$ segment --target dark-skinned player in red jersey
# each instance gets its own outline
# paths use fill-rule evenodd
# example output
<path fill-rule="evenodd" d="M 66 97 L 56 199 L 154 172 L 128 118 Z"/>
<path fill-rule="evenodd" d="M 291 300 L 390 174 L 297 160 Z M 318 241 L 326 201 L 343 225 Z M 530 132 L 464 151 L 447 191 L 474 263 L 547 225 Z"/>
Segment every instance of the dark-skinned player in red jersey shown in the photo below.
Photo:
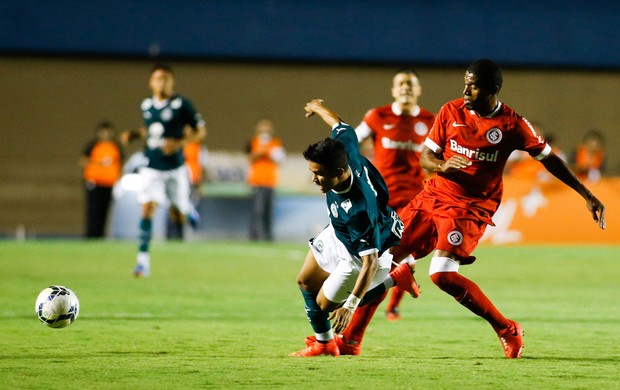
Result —
<path fill-rule="evenodd" d="M 502 195 L 502 173 L 509 155 L 515 150 L 522 150 L 538 161 L 552 174 L 575 191 L 584 199 L 593 219 L 601 229 L 605 229 L 605 207 L 575 175 L 562 159 L 553 152 L 550 145 L 539 135 L 526 119 L 500 101 L 498 96 L 503 83 L 502 69 L 493 61 L 484 59 L 473 62 L 465 71 L 463 97 L 447 103 L 442 107 L 424 144 L 420 162 L 422 167 L 437 174 L 425 184 L 425 189 L 409 203 L 400 214 L 405 226 L 400 246 L 392 248 L 395 261 L 410 254 L 419 259 L 433 252 L 429 273 L 434 284 L 472 312 L 486 320 L 497 334 L 507 358 L 520 358 L 523 348 L 523 329 L 519 323 L 504 316 L 474 282 L 459 274 L 459 266 L 473 263 L 476 258 L 472 255 L 488 224 L 493 225 L 492 218 L 500 203 Z M 341 354 L 347 353 L 341 347 Z"/>

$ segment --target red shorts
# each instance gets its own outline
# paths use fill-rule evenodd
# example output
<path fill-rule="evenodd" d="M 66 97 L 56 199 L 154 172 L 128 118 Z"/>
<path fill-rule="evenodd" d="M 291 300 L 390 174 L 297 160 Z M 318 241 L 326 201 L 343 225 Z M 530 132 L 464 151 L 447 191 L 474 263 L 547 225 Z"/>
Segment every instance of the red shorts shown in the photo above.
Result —
<path fill-rule="evenodd" d="M 424 257 L 436 249 L 447 251 L 457 256 L 463 265 L 472 263 L 476 258 L 470 255 L 475 249 L 486 228 L 487 223 L 479 219 L 467 209 L 439 202 L 436 198 L 424 191 L 414 198 L 399 214 L 405 226 L 400 247 L 404 251 L 413 255 L 416 259 Z"/>

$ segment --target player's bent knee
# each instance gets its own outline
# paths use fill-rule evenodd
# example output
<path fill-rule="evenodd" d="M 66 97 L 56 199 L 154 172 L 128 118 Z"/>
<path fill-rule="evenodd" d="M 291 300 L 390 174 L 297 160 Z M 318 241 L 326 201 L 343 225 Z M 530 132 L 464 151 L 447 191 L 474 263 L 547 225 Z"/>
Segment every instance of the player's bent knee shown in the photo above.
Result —
<path fill-rule="evenodd" d="M 298 276 L 297 281 L 298 286 L 301 290 L 306 291 L 310 291 L 310 285 L 300 276 Z"/>
<path fill-rule="evenodd" d="M 325 299 L 317 299 L 317 302 L 323 311 L 324 311 L 330 312 L 335 310 L 341 305 L 338 303 L 332 302 L 327 299 L 323 297 Z"/>

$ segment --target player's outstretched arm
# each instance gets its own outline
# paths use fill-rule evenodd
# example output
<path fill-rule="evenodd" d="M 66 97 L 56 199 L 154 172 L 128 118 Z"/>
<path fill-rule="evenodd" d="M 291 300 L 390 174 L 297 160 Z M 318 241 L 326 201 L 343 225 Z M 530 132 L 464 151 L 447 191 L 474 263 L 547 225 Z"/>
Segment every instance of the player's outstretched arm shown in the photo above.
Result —
<path fill-rule="evenodd" d="M 306 112 L 305 116 L 308 118 L 315 114 L 319 116 L 331 127 L 342 121 L 339 116 L 335 112 L 323 105 L 323 99 L 314 99 L 306 104 L 304 108 Z"/>
<path fill-rule="evenodd" d="M 561 158 L 560 159 L 553 151 L 551 154 L 541 161 L 547 170 L 564 183 L 573 189 L 578 193 L 586 200 L 588 209 L 591 213 L 594 220 L 602 230 L 606 228 L 605 217 L 605 207 L 602 202 L 595 197 L 590 191 L 577 177 Z"/>

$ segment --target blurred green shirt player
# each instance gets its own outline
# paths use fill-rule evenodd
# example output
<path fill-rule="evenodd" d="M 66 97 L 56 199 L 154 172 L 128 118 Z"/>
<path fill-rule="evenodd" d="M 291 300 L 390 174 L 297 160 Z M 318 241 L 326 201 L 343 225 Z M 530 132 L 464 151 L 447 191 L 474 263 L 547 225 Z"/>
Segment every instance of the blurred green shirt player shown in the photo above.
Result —
<path fill-rule="evenodd" d="M 181 238 L 186 217 L 193 207 L 190 200 L 191 187 L 187 168 L 184 162 L 183 147 L 186 142 L 194 142 L 202 140 L 206 135 L 206 128 L 203 120 L 190 101 L 174 92 L 174 76 L 171 68 L 165 65 L 157 65 L 152 68 L 149 84 L 153 96 L 143 100 L 141 105 L 144 127 L 132 132 L 125 132 L 122 139 L 125 143 L 134 138 L 142 138 L 146 139 L 144 153 L 149 163 L 139 171 L 142 181 L 142 187 L 138 194 L 138 200 L 142 207 L 140 226 L 139 251 L 137 257 L 137 264 L 133 274 L 137 277 L 144 277 L 150 275 L 150 263 L 149 246 L 152 235 L 152 221 L 158 204 L 169 202 L 170 219 L 176 225 Z"/>
<path fill-rule="evenodd" d="M 179 95 L 174 94 L 170 98 L 160 102 L 154 97 L 147 98 L 142 101 L 141 108 L 144 122 L 147 132 L 144 153 L 148 160 L 148 167 L 159 170 L 168 170 L 178 168 L 184 164 L 183 148 L 172 151 L 163 152 L 166 139 L 183 140 L 185 133 L 185 126 L 190 126 L 193 130 L 205 125 L 201 115 L 197 113 L 191 101 Z"/>

